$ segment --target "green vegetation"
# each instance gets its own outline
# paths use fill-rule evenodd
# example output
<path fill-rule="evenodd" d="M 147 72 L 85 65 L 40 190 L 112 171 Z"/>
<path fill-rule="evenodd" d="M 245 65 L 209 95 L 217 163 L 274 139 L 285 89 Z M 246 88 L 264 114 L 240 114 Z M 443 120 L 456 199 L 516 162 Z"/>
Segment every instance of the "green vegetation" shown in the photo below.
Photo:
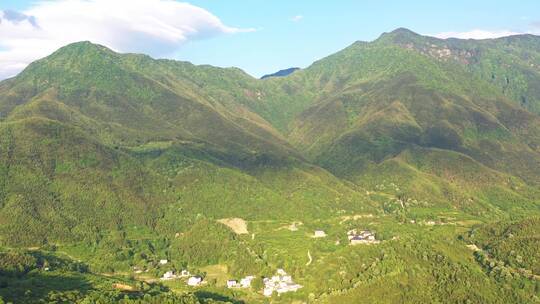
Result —
<path fill-rule="evenodd" d="M 538 234 L 540 218 L 536 217 L 532 217 L 517 221 L 498 223 L 476 227 L 464 238 L 485 251 L 484 256 L 492 257 L 494 261 L 502 261 L 504 265 L 514 268 L 518 268 L 528 270 L 531 275 L 540 275 L 540 254 L 538 250 L 540 239 Z"/>
<path fill-rule="evenodd" d="M 88 272 L 86 265 L 81 263 L 59 258 L 53 252 L 33 251 L 19 251 L 7 250 L 0 253 L 0 296 L 7 302 L 21 303 L 70 303 L 186 303 L 218 303 L 213 301 L 206 301 L 198 298 L 192 294 L 177 295 L 169 291 L 163 286 L 139 282 L 132 279 L 95 275 Z"/>
<path fill-rule="evenodd" d="M 30 66 L 18 76 L 0 83 L 0 247 L 0 302 L 25 303 L 296 303 L 538 303 L 540 296 L 539 234 L 540 196 L 540 38 L 530 35 L 481 41 L 439 40 L 399 29 L 372 42 L 359 42 L 286 77 L 256 80 L 240 70 L 202 66 L 132 54 L 120 54 L 86 41 L 69 45 Z M 303 287 L 299 291 L 263 297 L 263 278 L 274 275 L 282 267 Z M 346 233 L 353 229 L 374 231 L 379 244 L 350 246 Z M 167 271 L 184 271 L 203 277 L 204 285 L 189 287 L 185 278 L 159 280 Z M 255 275 L 251 288 L 226 289 L 226 279 L 238 279 Z M 238 234 L 219 220 L 236 217 L 247 224 L 248 233 Z M 324 230 L 326 237 L 313 238 L 314 230 Z"/>

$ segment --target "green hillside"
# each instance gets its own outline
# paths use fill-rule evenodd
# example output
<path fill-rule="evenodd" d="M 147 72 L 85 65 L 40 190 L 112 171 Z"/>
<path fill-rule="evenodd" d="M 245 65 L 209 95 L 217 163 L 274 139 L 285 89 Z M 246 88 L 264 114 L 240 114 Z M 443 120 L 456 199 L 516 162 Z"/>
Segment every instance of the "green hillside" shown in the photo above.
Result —
<path fill-rule="evenodd" d="M 488 40 L 435 39 L 400 28 L 371 42 L 358 42 L 286 77 L 258 80 L 235 68 L 226 69 L 169 60 L 156 60 L 144 55 L 118 53 L 86 41 L 69 45 L 30 65 L 16 77 L 0 83 L 0 301 L 19 303 L 268 303 L 536 303 L 540 296 L 535 223 L 540 212 L 540 37 L 528 35 Z M 303 288 L 267 298 L 262 295 L 262 277 L 270 277 L 283 267 Z M 167 271 L 187 270 L 204 278 L 205 286 L 189 288 L 183 279 L 159 280 Z M 352 229 L 373 231 L 378 243 L 350 246 L 346 233 Z M 255 275 L 252 289 L 227 289 L 224 281 Z M 315 230 L 324 230 L 325 237 L 313 238 Z"/>

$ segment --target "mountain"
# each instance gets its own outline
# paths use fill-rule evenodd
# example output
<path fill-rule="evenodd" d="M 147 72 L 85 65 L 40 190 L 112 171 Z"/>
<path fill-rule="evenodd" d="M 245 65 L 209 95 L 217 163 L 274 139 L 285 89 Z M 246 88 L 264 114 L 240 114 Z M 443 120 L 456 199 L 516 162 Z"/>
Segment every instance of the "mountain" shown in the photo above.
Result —
<path fill-rule="evenodd" d="M 154 60 L 144 56 L 117 54 L 104 47 L 84 42 L 67 46 L 48 57 L 32 64 L 17 77 L 3 84 L 0 102 L 3 115 L 2 127 L 2 173 L 4 181 L 1 193 L 5 199 L 0 217 L 9 243 L 34 244 L 78 236 L 66 232 L 81 229 L 81 234 L 98 232 L 100 228 L 123 227 L 126 223 L 141 222 L 154 229 L 162 208 L 182 205 L 194 215 L 205 210 L 212 210 L 212 216 L 287 217 L 295 211 L 288 206 L 294 201 L 297 207 L 303 205 L 301 213 L 308 216 L 312 204 L 317 203 L 316 209 L 326 205 L 325 211 L 345 207 L 327 203 L 342 195 L 349 201 L 360 196 L 356 191 L 324 170 L 305 162 L 303 158 L 268 122 L 239 104 L 227 104 L 226 98 L 219 98 L 220 89 L 208 88 L 208 92 L 197 92 L 197 85 L 184 76 L 196 68 L 190 64 Z M 317 193 L 317 198 L 287 198 L 290 191 Z M 236 70 L 220 70 L 224 77 L 249 77 Z M 209 77 L 216 68 L 202 67 L 199 72 L 202 77 Z M 57 234 L 42 229 L 45 225 L 65 229 Z M 104 219 L 97 231 L 90 232 L 97 226 L 90 224 L 96 218 Z M 301 189 L 296 189 L 296 175 L 303 176 Z M 27 231 L 19 236 L 10 234 L 13 229 Z M 222 206 L 213 206 L 218 196 Z M 39 180 L 43 187 L 33 187 Z M 161 69 L 165 70 L 162 75 L 155 72 Z M 136 205 L 124 206 L 125 201 Z M 228 199 L 224 191 L 232 193 Z M 213 85 L 210 78 L 205 84 Z"/>
<path fill-rule="evenodd" d="M 278 109 L 286 106 L 294 111 L 271 116 L 253 107 L 253 109 L 286 133 L 290 142 L 310 160 L 337 175 L 370 190 L 390 179 L 399 180 L 403 194 L 411 199 L 426 198 L 434 205 L 450 205 L 476 212 L 493 214 L 489 204 L 505 209 L 521 208 L 509 201 L 535 201 L 540 176 L 539 139 L 539 117 L 505 89 L 506 85 L 485 77 L 479 72 L 488 51 L 499 56 L 521 56 L 524 51 L 534 53 L 538 48 L 527 47 L 539 42 L 539 37 L 528 35 L 484 41 L 443 40 L 422 36 L 405 29 L 399 29 L 369 43 L 358 42 L 284 79 L 275 79 L 272 84 L 289 93 L 265 99 L 265 106 Z M 528 87 L 536 87 L 537 81 L 532 77 L 526 82 Z M 465 47 L 481 51 L 472 59 L 471 51 L 464 51 Z M 476 168 L 471 177 L 466 177 L 470 168 Z M 477 176 L 494 177 L 482 182 Z M 511 186 L 510 179 L 523 186 Z M 464 203 L 472 198 L 477 204 Z M 460 46 L 449 50 L 445 45 Z"/>
<path fill-rule="evenodd" d="M 294 67 L 292 68 L 284 69 L 274 73 L 265 75 L 260 78 L 263 79 L 264 79 L 272 77 L 284 77 L 289 75 L 301 69 L 299 68 Z"/>
<path fill-rule="evenodd" d="M 384 35 L 381 39 L 408 49 L 414 50 L 426 56 L 445 62 L 458 63 L 478 78 L 495 85 L 498 91 L 527 109 L 538 114 L 540 110 L 540 93 L 535 85 L 540 79 L 538 62 L 540 55 L 538 51 L 540 42 L 537 36 L 526 34 L 493 39 L 478 40 L 442 39 L 420 36 L 404 29 L 400 29 Z"/>
<path fill-rule="evenodd" d="M 272 275 L 279 267 L 287 270 L 304 288 L 271 299 L 279 303 L 309 300 L 314 303 L 380 302 L 533 303 L 538 299 L 537 276 L 535 226 L 540 209 L 540 56 L 540 36 L 524 35 L 488 40 L 436 39 L 399 28 L 369 43 L 360 41 L 301 70 L 292 69 L 287 77 L 256 79 L 237 68 L 221 68 L 131 54 L 120 54 L 90 42 L 73 43 L 30 65 L 16 77 L 0 82 L 0 246 L 0 296 L 9 301 L 34 303 L 69 296 L 70 302 L 92 302 L 101 297 L 115 303 L 125 296 L 134 301 L 150 301 L 145 295 L 182 303 L 239 302 L 265 302 L 258 289 L 234 291 L 224 288 L 226 279 L 255 275 L 258 279 Z M 202 275 L 209 284 L 201 289 L 190 289 L 177 281 L 154 283 L 164 272 L 183 269 Z M 381 243 L 350 247 L 346 232 L 354 229 L 371 230 Z M 133 293 L 115 291 L 112 284 L 131 286 Z M 44 282 L 36 292 L 25 292 L 36 281 Z M 315 230 L 324 230 L 326 238 L 311 238 Z"/>

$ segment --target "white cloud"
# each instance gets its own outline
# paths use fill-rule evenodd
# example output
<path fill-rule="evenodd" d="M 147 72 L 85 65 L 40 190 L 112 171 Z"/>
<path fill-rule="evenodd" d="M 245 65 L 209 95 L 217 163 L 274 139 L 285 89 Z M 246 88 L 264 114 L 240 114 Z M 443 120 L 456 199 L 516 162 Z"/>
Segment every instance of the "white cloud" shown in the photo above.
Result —
<path fill-rule="evenodd" d="M 251 29 L 241 29 L 224 25 L 219 18 L 204 9 L 190 4 L 167 0 L 50 0 L 38 2 L 24 12 L 0 11 L 0 79 L 13 76 L 31 62 L 47 55 L 60 47 L 73 42 L 87 40 L 104 45 L 121 52 L 140 52 L 159 57 L 171 55 L 188 40 L 202 39 L 222 34 L 230 34 L 255 30 Z"/>
<path fill-rule="evenodd" d="M 433 35 L 435 37 L 444 39 L 449 38 L 472 39 L 487 39 L 496 38 L 514 35 L 522 34 L 524 33 L 507 30 L 491 31 L 476 29 L 471 31 L 459 32 L 444 32 Z"/>
<path fill-rule="evenodd" d="M 297 22 L 301 21 L 304 17 L 301 15 L 297 15 L 293 17 L 292 16 L 291 21 L 296 22 Z"/>

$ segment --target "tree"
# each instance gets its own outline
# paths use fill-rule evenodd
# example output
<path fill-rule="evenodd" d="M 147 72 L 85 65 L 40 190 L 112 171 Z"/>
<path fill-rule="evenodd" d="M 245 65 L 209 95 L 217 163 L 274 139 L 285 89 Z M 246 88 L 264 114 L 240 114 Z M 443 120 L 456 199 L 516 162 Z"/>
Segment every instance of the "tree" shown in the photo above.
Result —
<path fill-rule="evenodd" d="M 262 277 L 256 277 L 252 282 L 252 288 L 257 291 L 263 289 L 263 281 Z"/>

